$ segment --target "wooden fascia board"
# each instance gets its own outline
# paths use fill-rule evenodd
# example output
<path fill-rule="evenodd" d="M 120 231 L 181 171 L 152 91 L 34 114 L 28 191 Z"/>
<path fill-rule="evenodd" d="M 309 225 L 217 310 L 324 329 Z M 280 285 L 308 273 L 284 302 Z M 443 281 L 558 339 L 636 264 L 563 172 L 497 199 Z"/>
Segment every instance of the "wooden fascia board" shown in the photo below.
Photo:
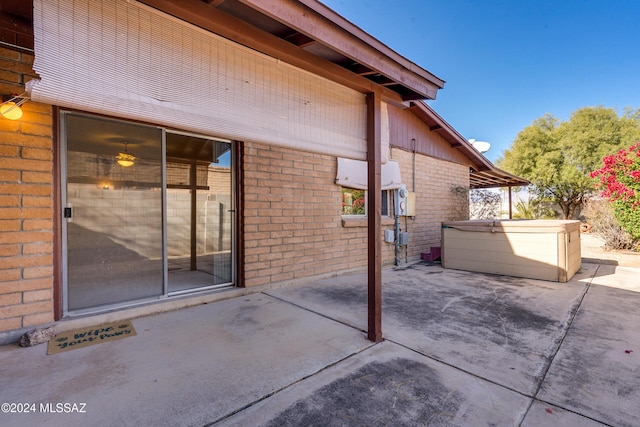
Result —
<path fill-rule="evenodd" d="M 462 151 L 465 156 L 475 165 L 475 169 L 479 170 L 492 169 L 493 165 L 475 149 L 471 146 L 469 142 L 431 108 L 423 102 L 419 101 L 410 103 L 410 111 L 431 128 L 435 132 L 446 140 L 453 147 Z"/>
<path fill-rule="evenodd" d="M 455 148 L 460 150 L 469 160 L 472 164 L 475 171 L 471 175 L 469 180 L 473 183 L 471 188 L 491 188 L 513 186 L 525 186 L 531 184 L 528 180 L 519 177 L 496 167 L 480 153 L 460 134 L 431 108 L 423 102 L 412 102 L 409 107 L 410 111 L 437 133 L 441 136 Z"/>
<path fill-rule="evenodd" d="M 371 68 L 418 93 L 426 99 L 435 99 L 438 90 L 444 87 L 444 81 L 398 54 L 333 11 L 315 0 L 284 0 L 280 1 L 266 0 L 237 0 L 242 3 L 266 15 L 283 23 L 352 59 Z"/>
<path fill-rule="evenodd" d="M 320 58 L 296 46 L 273 35 L 263 31 L 246 22 L 232 16 L 199 0 L 183 0 L 176 2 L 169 0 L 139 0 L 140 2 L 211 32 L 250 48 L 355 90 L 364 94 L 377 90 L 381 92 L 383 99 L 395 105 L 406 105 L 400 95 L 393 91 L 377 84 L 366 78 L 353 73 L 335 64 Z"/>
<path fill-rule="evenodd" d="M 388 57 L 392 60 L 400 64 L 410 71 L 415 73 L 437 85 L 440 89 L 444 87 L 445 81 L 439 78 L 432 73 L 409 60 L 396 52 L 331 9 L 322 3 L 316 0 L 298 0 L 298 2 L 304 4 L 317 13 L 344 29 L 349 33 Z"/>

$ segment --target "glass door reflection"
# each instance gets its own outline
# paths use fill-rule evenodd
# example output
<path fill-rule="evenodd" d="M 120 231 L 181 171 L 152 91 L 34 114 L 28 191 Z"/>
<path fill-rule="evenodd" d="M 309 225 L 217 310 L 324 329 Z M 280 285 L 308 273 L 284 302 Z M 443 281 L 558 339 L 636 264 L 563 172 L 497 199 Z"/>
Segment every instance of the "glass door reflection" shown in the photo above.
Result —
<path fill-rule="evenodd" d="M 232 202 L 231 143 L 189 135 L 168 132 L 166 136 L 167 222 L 168 287 L 170 294 L 197 289 L 228 285 L 232 283 Z"/>
<path fill-rule="evenodd" d="M 158 297 L 163 294 L 162 186 L 162 131 L 158 128 L 86 115 L 65 112 L 62 116 L 62 126 L 65 144 L 65 180 L 63 190 L 64 221 L 63 226 L 65 253 L 65 312 L 80 311 L 97 307 Z"/>

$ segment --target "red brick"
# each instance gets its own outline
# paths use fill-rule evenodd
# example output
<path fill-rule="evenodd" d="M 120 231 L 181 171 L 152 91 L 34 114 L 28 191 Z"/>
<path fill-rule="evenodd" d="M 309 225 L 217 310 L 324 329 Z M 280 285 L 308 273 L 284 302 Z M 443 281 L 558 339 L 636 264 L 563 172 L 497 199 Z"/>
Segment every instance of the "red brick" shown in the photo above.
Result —
<path fill-rule="evenodd" d="M 17 195 L 33 195 L 46 196 L 51 195 L 52 189 L 50 185 L 26 184 L 0 184 L 0 194 L 8 195 L 12 194 Z"/>
<path fill-rule="evenodd" d="M 272 283 L 276 283 L 280 282 L 289 281 L 294 279 L 294 275 L 293 272 L 286 272 L 284 273 L 283 273 L 271 276 L 270 282 Z"/>
<path fill-rule="evenodd" d="M 16 145 L 24 147 L 33 147 L 48 148 L 52 147 L 52 139 L 49 137 L 41 137 L 30 135 L 16 134 L 18 133 L 2 132 L 0 130 L 0 140 L 3 144 L 8 145 Z"/>
<path fill-rule="evenodd" d="M 22 250 L 23 255 L 42 254 L 51 254 L 53 251 L 53 243 L 30 243 L 28 244 L 24 244 Z M 1 245 L 0 250 L 1 252 Z"/>
<path fill-rule="evenodd" d="M 0 268 L 0 293 L 2 293 L 3 286 L 7 283 L 11 283 L 10 281 L 18 280 L 21 276 L 21 269 L 4 269 Z"/>
<path fill-rule="evenodd" d="M 13 245 L 0 245 L 0 257 L 13 256 L 18 255 L 20 252 L 20 245 L 16 244 L 11 244 Z"/>
<path fill-rule="evenodd" d="M 53 220 L 24 220 L 23 225 L 23 230 L 28 231 L 41 231 L 52 230 L 53 224 Z M 39 209 L 37 211 L 49 212 L 49 218 L 51 215 L 51 210 L 49 209 L 44 210 Z M 37 216 L 41 218 L 48 216 L 41 214 Z M 25 209 L 22 211 L 26 211 L 30 209 Z M 37 209 L 33 209 L 34 211 Z"/>
<path fill-rule="evenodd" d="M 40 160 L 26 159 L 12 159 L 12 162 L 5 162 L 6 159 L 0 158 L 0 167 L 11 168 L 20 170 L 25 171 L 50 171 L 52 166 L 51 165 L 51 161 Z"/>
<path fill-rule="evenodd" d="M 20 317 L 4 318 L 5 319 L 0 318 L 0 331 L 7 331 L 15 329 L 18 329 L 22 327 L 22 317 L 18 316 Z M 0 311 L 0 316 L 4 315 L 3 314 L 2 315 Z"/>
<path fill-rule="evenodd" d="M 9 281 L 4 282 L 0 282 L 0 294 L 10 293 L 15 292 L 21 292 L 33 290 L 50 289 L 52 288 L 52 278 L 42 278 L 26 280 L 20 280 L 19 274 L 18 276 Z M 3 274 L 6 271 L 0 270 Z M 13 270 L 5 270 L 8 271 L 15 271 Z M 14 270 L 16 271 L 20 272 L 20 270 Z"/>
<path fill-rule="evenodd" d="M 51 265 L 53 260 L 51 254 L 47 254 L 43 255 L 24 256 L 8 257 L 4 257 L 2 260 L 2 264 L 4 268 L 19 268 L 39 266 Z"/>
<path fill-rule="evenodd" d="M 8 82 L 0 80 L 0 94 L 15 93 L 19 93 L 24 90 L 24 86 L 21 84 L 17 84 L 12 82 Z"/>
<path fill-rule="evenodd" d="M 24 279 L 32 279 L 39 278 L 52 277 L 53 273 L 53 266 L 43 266 L 41 267 L 31 267 L 23 269 L 23 275 Z"/>
<path fill-rule="evenodd" d="M 282 231 L 282 225 L 280 224 L 262 224 L 258 225 L 258 230 L 259 232 L 276 231 Z"/>
<path fill-rule="evenodd" d="M 0 168 L 0 183 L 3 182 L 19 182 L 20 180 L 20 173 L 19 171 L 11 170 L 1 170 Z M 0 194 L 4 194 L 2 193 L 0 192 Z"/>
<path fill-rule="evenodd" d="M 53 233 L 50 231 L 34 231 L 26 232 L 14 232 L 0 233 L 0 244 L 13 243 L 43 242 L 48 242 L 52 241 L 53 237 Z M 2 209 L 0 209 L 0 217 L 2 217 Z"/>
<path fill-rule="evenodd" d="M 27 303 L 39 301 L 52 301 L 53 294 L 51 289 L 45 289 L 41 290 L 37 290 L 24 292 L 22 297 L 24 303 Z"/>
<path fill-rule="evenodd" d="M 50 309 L 41 313 L 33 314 L 24 316 L 23 321 L 23 327 L 32 327 L 47 324 L 54 321 L 53 312 L 51 307 Z"/>
<path fill-rule="evenodd" d="M 23 74 L 33 74 L 33 70 L 31 64 L 16 60 L 8 59 L 0 56 L 0 69 L 2 69 L 13 72 Z"/>
<path fill-rule="evenodd" d="M 53 176 L 51 172 L 37 172 L 25 171 L 22 175 L 22 182 L 29 183 L 51 183 L 53 180 Z"/>
<path fill-rule="evenodd" d="M 17 157 L 19 154 L 19 147 L 15 146 L 7 145 L 0 145 L 0 157 Z"/>
<path fill-rule="evenodd" d="M 17 208 L 0 208 L 0 219 L 21 219 L 42 218 L 46 218 L 51 217 L 52 210 L 49 208 L 23 208 L 25 209 Z"/>
<path fill-rule="evenodd" d="M 46 207 L 51 208 L 52 204 L 52 198 L 45 196 L 40 197 L 36 196 L 24 196 L 22 199 L 22 207 Z"/>
<path fill-rule="evenodd" d="M 20 205 L 20 196 L 18 195 L 0 195 L 0 208 L 7 207 L 19 207 Z"/>
<path fill-rule="evenodd" d="M 267 284 L 270 282 L 270 278 L 266 277 L 255 277 L 257 278 L 248 279 L 250 278 L 245 278 L 245 282 L 244 283 L 245 287 L 250 287 L 262 285 Z"/>
<path fill-rule="evenodd" d="M 51 126 L 45 125 L 36 124 L 28 123 L 22 123 L 22 132 L 26 135 L 30 135 L 43 136 L 52 137 L 52 130 Z"/>
<path fill-rule="evenodd" d="M 49 301 L 41 301 L 25 304 L 20 304 L 8 306 L 3 307 L 2 314 L 5 318 L 9 318 L 17 316 L 22 316 L 39 313 L 48 312 L 52 311 L 51 302 Z"/>
<path fill-rule="evenodd" d="M 24 62 L 28 64 L 33 64 L 34 60 L 34 55 L 32 54 L 21 52 L 20 55 L 20 61 Z"/>
<path fill-rule="evenodd" d="M 49 162 L 52 158 L 52 154 L 51 150 L 36 148 L 28 147 L 22 148 L 22 158 L 26 159 L 49 160 Z"/>
<path fill-rule="evenodd" d="M 28 103 L 24 105 L 27 107 L 22 109 L 29 114 L 29 123 L 33 124 L 37 124 L 50 127 L 52 124 L 51 108 L 43 108 L 39 107 L 35 103 Z"/>
<path fill-rule="evenodd" d="M 16 219 L 0 219 L 0 232 L 19 231 L 20 229 L 20 221 Z M 9 210 L 7 209 L 0 209 L 0 218 L 4 217 L 3 216 L 3 211 Z"/>
<path fill-rule="evenodd" d="M 8 60 L 16 60 L 16 61 L 20 60 L 21 56 L 19 52 L 17 51 L 2 47 L 0 47 L 0 57 L 4 58 Z"/>
<path fill-rule="evenodd" d="M 1 294 L 0 295 L 0 307 L 5 306 L 14 305 L 22 303 L 22 293 L 16 292 L 17 293 Z"/>
<path fill-rule="evenodd" d="M 269 252 L 259 256 L 259 261 L 270 261 L 282 259 L 282 253 L 280 252 L 273 252 L 269 251 Z"/>

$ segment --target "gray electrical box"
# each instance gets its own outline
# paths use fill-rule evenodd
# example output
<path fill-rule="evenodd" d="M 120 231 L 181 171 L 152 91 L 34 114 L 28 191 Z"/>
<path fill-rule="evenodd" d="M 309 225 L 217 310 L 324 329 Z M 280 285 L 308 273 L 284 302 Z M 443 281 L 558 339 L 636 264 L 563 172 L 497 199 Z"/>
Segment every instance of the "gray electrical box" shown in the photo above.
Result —
<path fill-rule="evenodd" d="M 398 236 L 398 242 L 400 246 L 404 246 L 408 245 L 409 241 L 409 233 L 407 232 L 400 232 Z"/>
<path fill-rule="evenodd" d="M 393 230 L 385 230 L 384 233 L 384 241 L 387 243 L 393 243 L 395 240 L 395 234 Z"/>

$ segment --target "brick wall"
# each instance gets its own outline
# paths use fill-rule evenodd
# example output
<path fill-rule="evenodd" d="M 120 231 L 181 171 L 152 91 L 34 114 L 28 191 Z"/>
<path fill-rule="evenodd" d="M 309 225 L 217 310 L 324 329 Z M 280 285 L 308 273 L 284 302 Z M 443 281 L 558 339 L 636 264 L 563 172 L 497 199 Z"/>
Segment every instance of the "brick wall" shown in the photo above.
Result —
<path fill-rule="evenodd" d="M 299 279 L 313 276 L 365 268 L 367 264 L 367 237 L 366 220 L 341 220 L 341 187 L 334 184 L 336 171 L 336 157 L 312 154 L 254 144 L 246 147 L 244 160 L 245 208 L 245 270 L 246 286 Z M 461 202 L 450 189 L 457 186 L 468 186 L 468 170 L 466 166 L 417 154 L 416 161 L 417 210 L 415 219 L 401 219 L 401 228 L 410 232 L 408 261 L 418 260 L 421 252 L 428 252 L 430 247 L 440 245 L 440 222 L 460 218 Z M 413 181 L 413 154 L 394 148 L 392 158 L 400 162 L 403 181 L 411 192 Z M 383 264 L 394 263 L 394 245 L 382 242 Z M 392 217 L 383 220 L 383 229 L 394 229 Z"/>
<path fill-rule="evenodd" d="M 53 262 L 52 181 L 52 107 L 28 101 L 22 106 L 24 114 L 20 120 L 12 121 L 0 117 L 0 331 L 24 328 L 53 321 Z M 24 83 L 34 77 L 31 65 L 34 58 L 30 55 L 0 48 L 0 94 L 7 95 L 24 92 Z"/>
<path fill-rule="evenodd" d="M 440 246 L 442 221 L 468 219 L 468 204 L 453 192 L 452 187 L 469 187 L 469 171 L 467 166 L 417 154 L 416 159 L 415 177 L 416 191 L 416 218 L 401 219 L 402 230 L 406 229 L 410 234 L 410 243 L 408 249 L 408 257 L 409 261 L 419 260 L 421 252 L 429 252 L 431 246 Z M 408 191 L 414 191 L 413 184 L 414 177 L 413 168 L 413 153 L 395 148 L 392 151 L 392 158 L 400 163 L 402 179 L 407 186 Z"/>
<path fill-rule="evenodd" d="M 249 286 L 297 279 L 364 268 L 367 264 L 367 238 L 366 220 L 351 220 L 344 227 L 341 212 L 341 187 L 334 184 L 337 165 L 336 158 L 331 156 L 299 152 L 256 144 L 247 144 L 244 157 L 245 251 L 245 285 Z M 393 245 L 383 244 L 383 259 L 385 263 L 393 262 Z M 393 229 L 388 220 L 384 228 Z"/>

